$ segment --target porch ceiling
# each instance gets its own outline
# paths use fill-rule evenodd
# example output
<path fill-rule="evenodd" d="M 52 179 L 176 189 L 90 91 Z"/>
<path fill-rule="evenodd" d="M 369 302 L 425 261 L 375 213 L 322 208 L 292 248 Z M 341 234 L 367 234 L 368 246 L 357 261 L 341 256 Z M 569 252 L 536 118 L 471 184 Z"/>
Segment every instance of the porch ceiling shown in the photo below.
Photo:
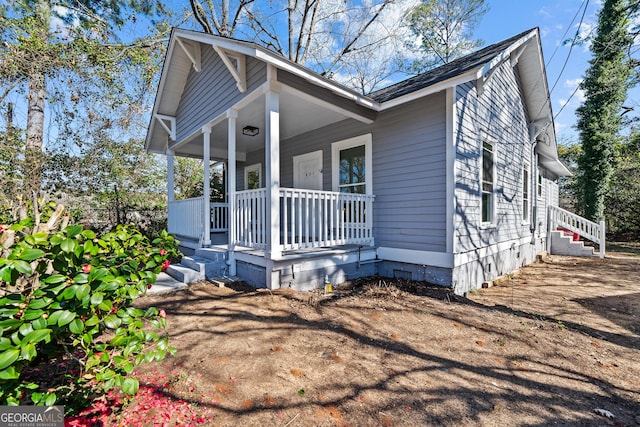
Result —
<path fill-rule="evenodd" d="M 300 97 L 292 90 L 283 87 L 280 97 L 280 140 L 283 141 L 287 139 L 349 118 L 346 114 Z M 258 150 L 263 150 L 265 146 L 265 98 L 262 94 L 246 106 L 238 109 L 236 137 L 236 149 L 239 161 L 243 161 L 243 154 Z M 227 158 L 228 120 L 223 120 L 212 127 L 210 152 L 212 159 L 223 160 Z M 175 154 L 179 156 L 202 158 L 203 154 L 203 134 L 199 134 L 192 139 L 175 149 Z M 246 126 L 259 127 L 259 134 L 255 136 L 242 135 L 242 129 Z"/>

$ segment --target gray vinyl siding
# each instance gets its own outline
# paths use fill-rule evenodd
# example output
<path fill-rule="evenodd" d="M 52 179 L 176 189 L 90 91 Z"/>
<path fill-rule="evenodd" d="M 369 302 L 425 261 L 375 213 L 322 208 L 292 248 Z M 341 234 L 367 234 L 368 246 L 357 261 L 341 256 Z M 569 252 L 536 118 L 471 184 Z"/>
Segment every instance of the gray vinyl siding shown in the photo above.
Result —
<path fill-rule="evenodd" d="M 373 144 L 373 191 L 376 197 L 374 205 L 374 235 L 377 246 L 405 249 L 442 252 L 446 251 L 446 123 L 445 92 L 440 92 L 381 114 L 376 123 Z"/>
<path fill-rule="evenodd" d="M 375 124 L 369 125 L 349 119 L 281 142 L 281 187 L 293 187 L 293 157 L 299 155 L 319 150 L 323 151 L 323 190 L 332 190 L 332 174 L 331 143 L 368 133 L 372 133 L 372 165 L 374 204 L 374 234 L 376 245 L 395 248 L 442 252 L 446 250 L 445 155 L 445 96 L 442 92 L 379 114 Z M 244 189 L 244 166 L 262 162 L 264 172 L 264 150 L 247 153 L 246 163 L 238 163 L 237 188 Z"/>
<path fill-rule="evenodd" d="M 524 102 L 518 72 L 506 61 L 494 73 L 479 96 L 474 82 L 458 86 L 456 92 L 457 127 L 455 134 L 456 142 L 456 189 L 455 241 L 456 253 L 465 252 L 530 235 L 529 223 L 522 223 L 522 172 L 524 163 L 528 161 L 532 184 L 536 178 L 533 173 L 528 125 L 528 113 Z M 481 186 L 482 144 L 483 138 L 493 143 L 495 164 L 494 181 L 494 216 L 493 225 L 484 227 L 481 220 Z M 536 192 L 533 185 L 530 192 L 531 203 Z"/>
<path fill-rule="evenodd" d="M 211 48 L 203 45 L 201 62 L 202 67 L 200 72 L 195 72 L 192 68 L 187 79 L 181 100 L 176 112 L 176 128 L 177 142 L 182 140 L 225 111 L 261 85 L 266 81 L 266 65 L 261 61 L 247 56 L 246 65 L 247 90 L 244 94 L 238 90 L 236 82 L 216 52 Z"/>

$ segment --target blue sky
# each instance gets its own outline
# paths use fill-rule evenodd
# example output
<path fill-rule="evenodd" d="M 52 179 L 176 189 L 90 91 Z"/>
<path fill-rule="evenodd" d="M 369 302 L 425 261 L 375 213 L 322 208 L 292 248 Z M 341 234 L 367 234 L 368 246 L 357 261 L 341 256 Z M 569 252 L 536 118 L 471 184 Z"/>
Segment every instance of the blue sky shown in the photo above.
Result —
<path fill-rule="evenodd" d="M 552 104 L 556 122 L 556 130 L 560 142 L 572 142 L 577 140 L 577 134 L 574 127 L 576 121 L 575 110 L 582 102 L 581 93 L 576 88 L 587 68 L 591 54 L 586 45 L 572 47 L 562 41 L 573 38 L 578 30 L 582 33 L 589 33 L 597 24 L 597 14 L 601 7 L 601 0 L 485 0 L 490 9 L 480 22 L 474 36 L 482 39 L 486 45 L 498 42 L 535 27 L 540 27 L 544 55 L 547 66 L 547 78 L 550 90 L 555 85 L 551 94 Z M 626 105 L 640 110 L 640 105 L 635 101 L 640 99 L 640 90 L 631 90 Z M 172 5 L 175 10 L 188 9 L 188 1 L 180 0 Z M 587 8 L 581 25 L 579 25 L 585 4 Z M 195 24 L 191 22 L 181 25 L 188 27 Z M 18 110 L 18 116 L 24 115 Z M 628 116 L 636 115 L 635 111 Z"/>
<path fill-rule="evenodd" d="M 576 121 L 575 110 L 581 103 L 581 95 L 580 91 L 571 97 L 587 68 L 591 54 L 587 46 L 574 46 L 569 56 L 570 45 L 562 42 L 575 36 L 577 30 L 588 33 L 597 26 L 597 14 L 601 7 L 601 1 L 594 0 L 487 0 L 490 9 L 481 22 L 475 34 L 489 44 L 497 42 L 534 27 L 540 28 L 543 51 L 547 68 L 547 78 L 550 90 L 558 78 L 558 82 L 551 95 L 553 112 L 556 116 L 556 130 L 560 143 L 564 140 L 577 140 L 577 135 L 574 126 Z M 627 101 L 627 105 L 639 109 L 632 90 Z M 587 8 L 582 25 L 578 26 L 586 3 Z M 566 60 L 566 68 L 561 71 Z M 567 103 L 566 107 L 561 109 Z"/>

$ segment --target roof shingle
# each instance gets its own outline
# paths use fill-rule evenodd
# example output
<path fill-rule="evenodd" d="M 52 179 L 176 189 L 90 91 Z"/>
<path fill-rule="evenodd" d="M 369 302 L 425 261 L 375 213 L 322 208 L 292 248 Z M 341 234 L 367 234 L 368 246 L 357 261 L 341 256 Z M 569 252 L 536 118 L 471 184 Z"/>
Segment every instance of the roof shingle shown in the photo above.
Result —
<path fill-rule="evenodd" d="M 512 44 L 529 33 L 534 30 L 529 30 L 505 40 L 489 46 L 424 73 L 371 93 L 368 96 L 380 103 L 386 102 L 417 91 L 443 81 L 463 74 L 489 62 Z"/>

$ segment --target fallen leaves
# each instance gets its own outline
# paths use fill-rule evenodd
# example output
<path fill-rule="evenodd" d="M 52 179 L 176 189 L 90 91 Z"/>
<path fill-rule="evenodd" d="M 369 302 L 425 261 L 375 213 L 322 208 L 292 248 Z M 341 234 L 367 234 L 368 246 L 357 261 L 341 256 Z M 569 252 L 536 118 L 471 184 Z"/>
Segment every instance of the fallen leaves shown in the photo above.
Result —
<path fill-rule="evenodd" d="M 177 396 L 169 391 L 172 383 L 163 375 L 151 377 L 139 377 L 141 384 L 137 395 L 126 405 L 121 396 L 112 391 L 107 394 L 106 398 L 94 401 L 92 406 L 74 417 L 66 417 L 65 426 L 75 427 L 95 425 L 118 425 L 134 427 L 142 427 L 150 425 L 170 425 L 195 426 L 212 423 L 213 417 L 211 408 L 201 407 Z"/>
<path fill-rule="evenodd" d="M 293 367 L 290 371 L 291 374 L 297 378 L 301 377 L 305 375 L 305 372 L 302 370 L 294 368 Z"/>

